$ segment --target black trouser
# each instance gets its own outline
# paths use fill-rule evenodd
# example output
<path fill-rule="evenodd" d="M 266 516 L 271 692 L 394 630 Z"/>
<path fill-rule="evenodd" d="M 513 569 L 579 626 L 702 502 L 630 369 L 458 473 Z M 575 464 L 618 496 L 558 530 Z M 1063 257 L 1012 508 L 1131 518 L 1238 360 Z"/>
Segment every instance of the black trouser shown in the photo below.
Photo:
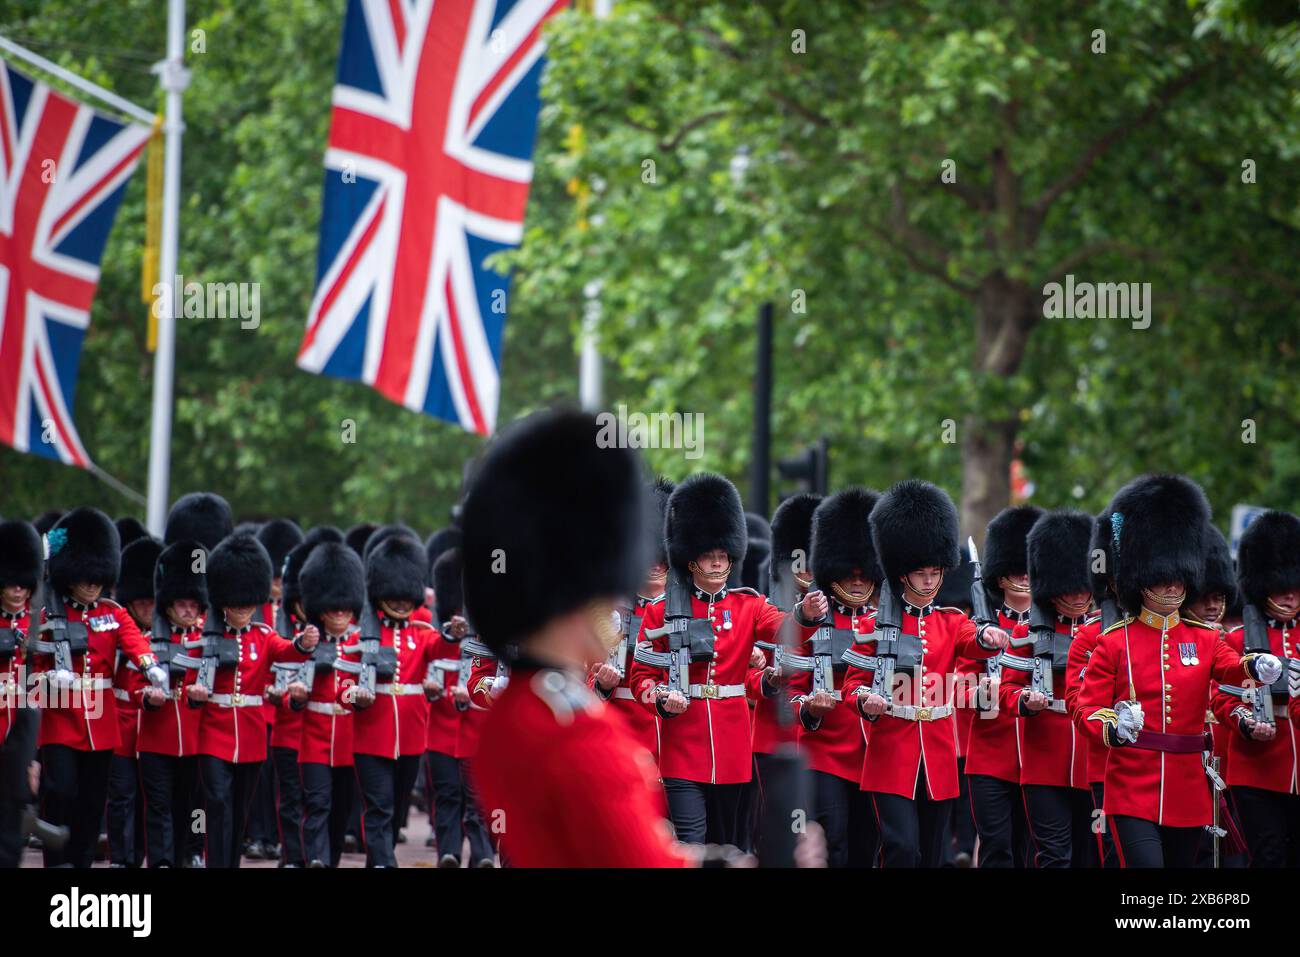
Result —
<path fill-rule="evenodd" d="M 879 848 L 879 837 L 870 796 L 861 790 L 858 783 L 828 773 L 812 770 L 813 818 L 822 827 L 825 834 L 829 866 L 833 868 L 865 868 L 874 866 Z"/>
<path fill-rule="evenodd" d="M 1034 846 L 1034 865 L 1039 868 L 1087 867 L 1096 856 L 1087 850 L 1094 843 L 1090 826 L 1091 822 L 1092 799 L 1089 792 L 1069 787 L 1041 785 L 1024 785 L 1022 789 L 1031 836 Z"/>
<path fill-rule="evenodd" d="M 469 839 L 471 860 L 475 862 L 493 857 L 492 845 L 477 802 L 472 797 L 467 785 L 465 761 L 440 752 L 430 751 L 425 753 L 431 816 L 439 855 L 451 855 L 460 861 L 465 837 Z"/>
<path fill-rule="evenodd" d="M 352 767 L 337 767 L 316 763 L 300 763 L 303 797 L 303 838 L 304 854 L 309 863 L 318 861 L 333 867 L 338 866 L 343 850 L 343 841 L 351 815 L 356 777 Z"/>
<path fill-rule="evenodd" d="M 107 796 L 107 828 L 110 861 L 114 864 L 135 867 L 141 866 L 144 855 L 144 840 L 142 810 L 143 803 L 140 799 L 136 758 L 114 754 L 110 765 Z"/>
<path fill-rule="evenodd" d="M 1092 825 L 1090 829 L 1094 837 L 1094 846 L 1098 841 L 1101 855 L 1101 867 L 1106 868 L 1119 868 L 1120 864 L 1115 849 L 1111 833 L 1104 814 L 1104 785 L 1100 782 L 1095 782 L 1090 785 L 1092 800 Z M 1098 852 L 1094 851 L 1094 861 Z"/>
<path fill-rule="evenodd" d="M 41 750 L 44 798 L 43 817 L 52 825 L 68 825 L 71 835 L 62 850 L 57 852 L 46 849 L 44 857 L 46 867 L 65 866 L 88 867 L 92 865 L 104 814 L 109 775 L 113 754 L 111 750 L 85 751 L 62 745 L 46 745 Z"/>
<path fill-rule="evenodd" d="M 199 759 L 206 824 L 206 860 L 208 868 L 239 868 L 241 861 L 242 839 L 262 765 L 256 762 L 236 763 L 203 754 Z"/>
<path fill-rule="evenodd" d="M 738 817 L 743 790 L 742 784 L 713 784 L 666 778 L 663 782 L 667 799 L 669 814 L 678 841 L 685 843 L 738 845 L 741 823 Z"/>
<path fill-rule="evenodd" d="M 938 867 L 942 864 L 944 849 L 948 840 L 948 828 L 951 812 L 951 799 L 934 801 L 928 796 L 924 768 L 921 768 L 914 797 L 911 799 L 881 792 L 871 792 L 874 803 L 882 848 L 881 855 L 883 867 Z"/>
<path fill-rule="evenodd" d="M 958 757 L 958 768 L 959 795 L 953 806 L 953 819 L 951 823 L 953 838 L 949 855 L 945 858 L 945 863 L 955 862 L 957 855 L 965 854 L 973 859 L 977 832 L 970 796 L 969 784 L 965 771 L 965 757 Z"/>
<path fill-rule="evenodd" d="M 978 774 L 967 776 L 971 811 L 979 838 L 978 851 L 978 868 L 1008 868 L 1020 866 L 1022 859 L 1016 857 L 1016 821 L 1021 812 L 1021 789 L 1019 784 L 991 776 Z"/>
<path fill-rule="evenodd" d="M 1248 848 L 1251 868 L 1300 867 L 1300 796 L 1252 787 L 1234 786 L 1230 791 Z"/>
<path fill-rule="evenodd" d="M 304 866 L 306 862 L 304 855 L 302 831 L 303 821 L 302 788 L 297 749 L 283 747 L 273 747 L 271 753 L 276 772 L 278 800 L 278 828 L 282 864 Z"/>
<path fill-rule="evenodd" d="M 29 785 L 29 768 L 36 759 L 40 712 L 32 708 L 15 709 L 7 735 L 3 737 L 0 749 L 0 869 L 16 868 L 20 865 L 24 849 L 22 830 L 22 820 L 27 807 L 35 802 L 37 796 L 32 794 Z"/>
<path fill-rule="evenodd" d="M 1201 827 L 1176 827 L 1162 826 L 1144 819 L 1120 815 L 1109 815 L 1108 821 L 1122 866 L 1126 868 L 1189 868 L 1194 866 L 1205 832 Z"/>
<path fill-rule="evenodd" d="M 277 838 L 278 831 L 276 811 L 277 801 L 275 772 L 270 750 L 270 739 L 272 728 L 269 724 L 267 728 L 268 750 L 268 758 L 260 766 L 258 785 L 250 812 L 246 836 L 248 841 L 271 845 L 278 843 Z"/>
<path fill-rule="evenodd" d="M 145 752 L 139 754 L 139 769 L 145 805 L 146 856 L 149 867 L 178 866 L 191 844 L 188 838 L 192 831 L 192 794 L 198 759 L 193 756 L 181 757 Z"/>
<path fill-rule="evenodd" d="M 363 803 L 363 833 L 368 867 L 396 867 L 396 819 L 399 796 L 404 793 L 409 794 L 418 773 L 419 756 L 405 756 L 394 759 L 359 753 L 354 755 L 356 775 Z"/>

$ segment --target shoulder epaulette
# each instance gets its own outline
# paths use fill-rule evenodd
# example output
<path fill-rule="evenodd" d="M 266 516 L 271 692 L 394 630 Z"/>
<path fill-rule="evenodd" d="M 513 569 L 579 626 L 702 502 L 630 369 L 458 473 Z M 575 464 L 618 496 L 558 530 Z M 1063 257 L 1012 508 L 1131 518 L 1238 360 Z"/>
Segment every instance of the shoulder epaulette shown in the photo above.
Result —
<path fill-rule="evenodd" d="M 1239 625 L 1227 630 L 1226 634 L 1234 634 L 1238 632 L 1244 631 L 1244 625 Z"/>
<path fill-rule="evenodd" d="M 587 685 L 566 672 L 555 669 L 546 669 L 536 672 L 530 683 L 532 690 L 551 710 L 558 724 L 566 725 L 571 724 L 575 715 L 599 708 L 600 701 Z"/>
<path fill-rule="evenodd" d="M 731 593 L 747 594 L 756 597 L 764 597 L 754 589 L 746 586 L 739 586 L 739 587 L 727 589 Z"/>
<path fill-rule="evenodd" d="M 1126 626 L 1137 620 L 1132 617 L 1128 617 L 1117 622 L 1109 628 L 1103 630 L 1102 634 L 1104 635 Z"/>
<path fill-rule="evenodd" d="M 274 633 L 274 629 L 269 625 L 263 622 L 252 622 L 253 625 L 265 633 Z"/>
<path fill-rule="evenodd" d="M 1183 618 L 1182 622 L 1192 627 L 1215 631 L 1220 630 L 1215 626 L 1200 621 Z"/>
<path fill-rule="evenodd" d="M 111 608 L 122 608 L 123 606 L 119 604 L 113 599 L 105 597 L 101 597 L 97 603 L 100 604 L 105 605 Z"/>

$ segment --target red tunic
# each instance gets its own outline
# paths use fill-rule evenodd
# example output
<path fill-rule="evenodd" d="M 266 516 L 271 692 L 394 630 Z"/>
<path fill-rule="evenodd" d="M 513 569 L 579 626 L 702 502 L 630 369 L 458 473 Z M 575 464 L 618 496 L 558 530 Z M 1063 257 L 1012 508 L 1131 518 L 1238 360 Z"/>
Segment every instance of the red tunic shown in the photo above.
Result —
<path fill-rule="evenodd" d="M 1223 773 L 1226 783 L 1232 786 L 1245 786 L 1297 795 L 1297 756 L 1300 745 L 1295 722 L 1290 719 L 1289 707 L 1295 698 L 1283 705 L 1275 702 L 1276 736 L 1270 741 L 1258 741 L 1246 738 L 1240 733 L 1238 718 L 1232 713 L 1237 709 L 1246 707 L 1241 698 L 1216 689 L 1211 708 L 1226 731 L 1228 755 L 1227 770 Z M 1283 660 L 1300 656 L 1292 623 L 1278 623 L 1270 620 L 1268 630 L 1271 652 Z M 1237 655 L 1244 654 L 1244 628 L 1237 628 L 1225 635 L 1223 641 Z M 1240 682 L 1224 681 L 1230 685 L 1241 686 Z"/>
<path fill-rule="evenodd" d="M 278 706 L 271 705 L 276 713 L 271 732 L 270 747 L 275 748 L 283 748 L 298 752 L 301 743 L 303 712 L 292 707 L 287 693 Z M 290 621 L 295 637 L 301 634 L 304 625 L 291 616 Z M 274 684 L 274 673 L 268 687 Z"/>
<path fill-rule="evenodd" d="M 194 671 L 187 671 L 184 676 L 174 673 L 171 680 L 172 696 L 157 709 L 142 705 L 138 715 L 137 753 L 152 753 L 178 757 L 194 756 L 198 750 L 198 740 L 202 709 L 189 706 L 184 693 L 185 686 L 193 681 Z M 196 640 L 201 636 L 203 624 L 201 618 L 191 629 L 183 633 L 172 631 L 169 639 L 174 643 Z"/>
<path fill-rule="evenodd" d="M 334 669 L 324 670 L 317 667 L 306 705 L 300 710 L 302 732 L 298 755 L 299 764 L 322 764 L 334 767 L 353 767 L 353 710 L 343 704 L 343 694 L 353 683 L 353 676 Z M 355 638 L 355 631 L 338 640 L 342 644 L 350 644 Z M 321 633 L 321 642 L 334 640 Z"/>
<path fill-rule="evenodd" d="M 429 623 L 413 620 L 408 623 L 389 622 L 385 618 L 380 629 L 380 646 L 396 648 L 397 668 L 393 680 L 377 679 L 377 684 L 389 691 L 377 691 L 374 703 L 364 708 L 355 707 L 353 717 L 353 753 L 394 759 L 406 755 L 418 755 L 425 751 L 429 705 L 422 686 L 440 636 Z M 360 652 L 339 655 L 343 660 L 360 661 Z M 353 683 L 356 677 L 347 674 L 344 682 Z"/>
<path fill-rule="evenodd" d="M 112 692 L 112 676 L 118 649 L 138 665 L 154 661 L 148 644 L 126 610 L 112 600 L 102 598 L 93 606 L 83 612 L 68 602 L 66 607 L 68 622 L 85 621 L 88 629 L 88 652 L 74 655 L 73 666 L 81 685 L 78 690 L 60 691 L 42 683 L 41 694 L 46 695 L 39 735 L 39 745 L 65 745 L 78 750 L 113 750 L 119 745 L 120 734 L 116 699 Z M 51 672 L 54 667 L 53 655 L 36 653 L 32 658 L 32 671 L 36 673 Z"/>
<path fill-rule="evenodd" d="M 133 759 L 137 756 L 137 731 L 143 691 L 150 684 L 139 670 L 131 667 L 128 659 L 119 655 L 119 663 L 114 675 L 112 692 L 116 700 L 119 731 L 119 743 L 114 749 L 114 755 Z M 150 633 L 143 631 L 142 635 L 148 642 Z"/>
<path fill-rule="evenodd" d="M 603 704 L 586 686 L 581 675 L 550 669 L 521 668 L 515 672 L 487 718 L 474 770 L 486 821 L 501 819 L 509 823 L 502 835 L 502 849 L 514 867 L 682 867 L 684 859 L 674 852 L 652 756 L 630 736 L 621 717 Z"/>
<path fill-rule="evenodd" d="M 247 699 L 261 696 L 272 679 L 273 662 L 305 660 L 305 656 L 296 649 L 292 642 L 277 635 L 269 625 L 253 622 L 247 630 L 239 633 L 226 629 L 225 637 L 239 641 L 239 658 L 235 667 L 218 667 L 211 694 L 232 696 L 232 704 L 224 705 L 209 700 L 201 705 L 198 738 L 198 753 L 234 763 L 259 763 L 265 760 L 267 752 L 267 727 L 261 703 L 249 703 Z"/>
<path fill-rule="evenodd" d="M 800 751 L 810 769 L 832 775 L 856 783 L 861 779 L 868 735 L 871 724 L 860 715 L 855 707 L 836 707 L 822 717 L 815 730 L 808 730 L 811 716 L 805 717 L 802 710 L 802 697 L 812 693 L 813 677 L 812 672 L 798 671 L 793 673 L 789 685 L 797 719 L 797 739 Z M 832 615 L 834 628 L 852 630 L 861 635 L 871 634 L 874 626 L 874 609 L 856 617 L 833 606 Z M 811 656 L 811 635 L 816 630 L 803 628 L 805 639 L 796 653 Z M 835 689 L 842 692 L 847 672 L 838 669 L 833 672 Z"/>
<path fill-rule="evenodd" d="M 999 699 L 1000 708 L 1019 716 L 1016 727 L 1022 785 L 1037 785 L 1088 789 L 1086 741 L 1077 729 L 1068 709 L 1068 700 L 1064 695 L 1064 675 L 1054 676 L 1054 688 L 1062 689 L 1054 697 L 1066 707 L 1065 711 L 1044 710 L 1034 714 L 1023 714 L 1018 705 L 1031 677 L 1031 673 L 1011 668 L 1003 668 Z M 1058 617 L 1055 632 L 1075 637 L 1087 624 L 1082 620 L 1072 622 Z M 1026 647 L 1009 650 L 1018 656 L 1027 657 L 1031 649 Z"/>
<path fill-rule="evenodd" d="M 634 649 L 630 646 L 624 668 L 624 675 L 620 682 L 608 695 L 595 687 L 595 671 L 600 663 L 593 665 L 586 684 L 614 710 L 620 714 L 635 737 L 657 758 L 659 751 L 659 721 L 657 715 L 635 700 L 630 683 L 632 675 L 632 656 Z M 644 616 L 646 606 L 663 601 L 662 596 L 650 600 L 638 595 L 636 599 L 636 614 Z M 633 635 L 632 640 L 634 645 L 637 636 Z"/>
<path fill-rule="evenodd" d="M 869 733 L 860 783 L 863 790 L 914 798 L 923 765 L 930 799 L 945 800 L 959 796 L 954 714 L 945 717 L 930 721 L 912 721 L 886 714 L 876 720 Z M 999 652 L 982 648 L 976 636 L 976 625 L 959 609 L 930 606 L 920 609 L 904 604 L 902 632 L 922 639 L 922 681 L 896 680 L 892 704 L 933 708 L 954 706 L 955 671 L 958 657 L 988 658 Z M 855 708 L 857 688 L 870 687 L 873 672 L 849 667 L 842 692 L 847 706 Z M 874 654 L 875 644 L 870 641 L 862 653 Z"/>
<path fill-rule="evenodd" d="M 437 674 L 444 687 L 443 695 L 429 704 L 427 722 L 425 750 L 455 757 L 462 714 L 456 708 L 451 693 L 457 677 L 457 672 L 442 668 Z M 449 662 L 460 659 L 459 645 L 449 641 L 439 633 L 432 640 L 431 660 Z"/>
<path fill-rule="evenodd" d="M 961 656 L 957 668 L 958 675 L 969 679 L 959 684 L 963 695 L 958 698 L 959 709 L 957 717 L 959 729 L 964 715 L 970 723 L 970 733 L 965 752 L 964 774 L 969 775 L 983 775 L 1018 784 L 1020 780 L 1020 758 L 1017 740 L 1017 716 L 1014 709 L 1000 707 L 998 682 L 994 681 L 983 700 L 986 710 L 980 710 L 979 678 L 987 672 L 987 659 Z M 999 609 L 998 618 L 1000 628 L 1017 638 L 1024 638 L 1028 632 L 1028 624 L 1007 615 L 1005 609 Z"/>
<path fill-rule="evenodd" d="M 1130 700 L 1130 676 L 1145 715 L 1144 730 L 1178 735 L 1203 735 L 1212 678 L 1238 687 L 1246 677 L 1240 656 L 1218 637 L 1217 629 L 1181 621 L 1165 632 L 1138 619 L 1126 619 L 1103 633 L 1089 661 L 1078 699 L 1080 725 L 1088 736 L 1108 745 L 1105 729 L 1116 724 L 1115 703 Z M 1104 814 L 1133 816 L 1173 827 L 1200 827 L 1212 823 L 1210 786 L 1204 772 L 1201 753 L 1170 753 L 1126 745 L 1109 748 L 1104 781 Z M 1195 653 L 1184 658 L 1184 649 Z"/>
<path fill-rule="evenodd" d="M 1065 697 L 1068 713 L 1085 746 L 1088 784 L 1103 783 L 1109 749 L 1095 737 L 1088 735 L 1083 725 L 1078 704 L 1078 699 L 1088 664 L 1101 634 L 1102 624 L 1099 617 L 1079 628 L 1071 645 L 1067 662 Z"/>
<path fill-rule="evenodd" d="M 686 712 L 660 720 L 660 767 L 663 777 L 718 784 L 745 783 L 752 778 L 751 725 L 746 693 L 735 697 L 690 699 Z M 692 617 L 713 620 L 715 633 L 714 658 L 710 661 L 691 662 L 689 673 L 690 684 L 746 687 L 750 657 L 756 640 L 774 641 L 785 614 L 752 590 L 727 590 L 713 604 L 700 598 L 698 589 L 692 589 Z M 653 688 L 667 678 L 664 671 L 638 662 L 633 665 L 630 683 L 639 705 L 657 714 Z M 661 602 L 647 607 L 639 640 L 647 642 L 646 631 L 663 626 L 665 604 Z M 666 635 L 652 640 L 654 650 L 667 651 Z"/>

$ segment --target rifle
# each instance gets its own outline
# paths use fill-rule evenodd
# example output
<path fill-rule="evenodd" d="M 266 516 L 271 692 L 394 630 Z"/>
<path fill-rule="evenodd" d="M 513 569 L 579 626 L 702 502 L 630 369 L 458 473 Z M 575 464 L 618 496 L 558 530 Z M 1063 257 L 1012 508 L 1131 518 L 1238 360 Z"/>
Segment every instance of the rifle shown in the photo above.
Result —
<path fill-rule="evenodd" d="M 397 658 L 396 649 L 390 646 L 381 646 L 381 634 L 377 617 L 367 602 L 363 608 L 356 643 L 338 648 L 341 653 L 360 655 L 360 662 L 336 662 L 335 667 L 339 670 L 357 674 L 357 688 L 374 694 L 378 679 L 393 680 L 397 669 Z"/>
<path fill-rule="evenodd" d="M 196 669 L 196 683 L 201 685 L 210 693 L 214 691 L 218 668 L 238 666 L 241 645 L 238 640 L 225 637 L 224 618 L 218 615 L 216 609 L 209 607 L 200 639 L 182 641 L 180 646 L 187 650 L 198 652 L 197 656 L 182 660 L 183 667 Z"/>
<path fill-rule="evenodd" d="M 991 607 L 988 593 L 983 582 L 982 565 L 973 536 L 968 538 L 968 555 L 972 566 L 973 576 L 970 593 L 972 610 L 972 619 L 978 628 L 1000 627 L 1000 620 Z M 1000 680 L 1001 668 L 1001 655 L 996 655 L 985 660 L 985 673 L 991 678 Z M 985 692 L 981 688 L 981 699 Z"/>
<path fill-rule="evenodd" d="M 43 583 L 41 589 L 44 602 L 45 620 L 37 627 L 29 628 L 28 651 L 53 655 L 56 670 L 75 673 L 74 656 L 88 652 L 88 631 L 84 621 L 68 621 L 64 600 L 57 590 L 47 583 Z M 31 606 L 34 625 L 37 621 L 40 604 L 34 601 Z"/>
<path fill-rule="evenodd" d="M 1054 672 L 1065 670 L 1072 636 L 1057 633 L 1054 620 L 1037 601 L 1031 604 L 1031 613 L 1028 636 L 1024 638 L 1010 638 L 1010 647 L 1031 647 L 1031 657 L 1024 658 L 1005 653 L 1000 656 L 1001 667 L 1030 673 L 1029 690 L 1040 693 L 1049 699 L 1048 709 L 1061 710 L 1054 698 Z"/>
<path fill-rule="evenodd" d="M 773 651 L 773 664 L 780 670 L 812 672 L 812 694 L 825 692 L 832 695 L 836 700 L 842 700 L 840 691 L 835 690 L 834 673 L 848 667 L 842 657 L 850 651 L 858 639 L 858 635 L 850 629 L 834 628 L 829 611 L 810 639 L 812 655 L 802 656 L 788 651 L 784 645 L 778 642 L 755 642 L 758 647 Z"/>
<path fill-rule="evenodd" d="M 634 605 L 630 604 L 619 609 L 621 621 L 621 637 L 620 641 L 611 652 L 606 662 L 617 670 L 621 680 L 626 677 L 629 650 L 634 652 L 638 642 L 643 616 L 634 613 Z"/>
<path fill-rule="evenodd" d="M 665 652 L 656 652 L 647 647 L 636 646 L 634 657 L 636 661 L 667 671 L 668 677 L 666 688 L 683 694 L 689 706 L 690 694 L 689 664 L 693 661 L 712 660 L 715 636 L 712 623 L 705 619 L 693 618 L 690 590 L 678 569 L 672 569 L 669 574 L 664 601 L 665 613 L 663 627 L 646 630 L 646 636 L 651 640 L 667 636 L 669 649 Z"/>
<path fill-rule="evenodd" d="M 1280 678 L 1272 685 L 1267 686 L 1257 683 L 1241 686 L 1220 685 L 1220 690 L 1239 697 L 1250 707 L 1254 722 L 1276 724 L 1274 697 L 1291 697 L 1290 687 L 1291 659 L 1283 659 L 1286 665 Z M 1246 653 L 1272 653 L 1267 631 L 1267 625 L 1262 614 L 1254 604 L 1248 603 L 1243 606 L 1243 648 Z"/>
<path fill-rule="evenodd" d="M 852 650 L 846 651 L 841 658 L 845 663 L 873 672 L 871 692 L 884 698 L 889 704 L 886 713 L 892 708 L 894 678 L 897 671 L 901 668 L 911 672 L 914 678 L 920 678 L 921 648 L 919 637 L 902 633 L 902 609 L 892 583 L 883 580 L 879 587 L 879 596 L 874 633 L 869 640 L 876 642 L 876 655 L 868 656 Z"/>
<path fill-rule="evenodd" d="M 1116 600 L 1108 594 L 1107 596 L 1102 599 L 1100 607 L 1101 613 L 1101 628 L 1103 632 L 1108 630 L 1121 620 L 1121 615 Z"/>

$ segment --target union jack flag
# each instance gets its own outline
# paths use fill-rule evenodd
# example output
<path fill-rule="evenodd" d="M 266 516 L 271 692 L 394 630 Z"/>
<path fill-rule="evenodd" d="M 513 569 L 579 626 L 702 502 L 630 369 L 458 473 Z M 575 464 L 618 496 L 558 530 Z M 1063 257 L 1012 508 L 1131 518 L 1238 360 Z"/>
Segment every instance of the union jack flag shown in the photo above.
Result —
<path fill-rule="evenodd" d="M 530 182 L 544 47 L 540 34 L 543 22 L 566 4 L 556 0 L 348 0 L 328 144 L 317 283 L 297 364 L 308 371 L 364 382 L 395 402 L 488 435 L 493 429 L 498 409 L 499 369 L 508 279 L 485 267 L 486 256 L 519 244 Z"/>
<path fill-rule="evenodd" d="M 0 444 L 81 467 L 91 465 L 71 416 L 80 353 L 100 272 L 99 263 L 121 196 L 151 132 L 147 127 L 110 118 L 59 94 L 0 60 Z"/>

